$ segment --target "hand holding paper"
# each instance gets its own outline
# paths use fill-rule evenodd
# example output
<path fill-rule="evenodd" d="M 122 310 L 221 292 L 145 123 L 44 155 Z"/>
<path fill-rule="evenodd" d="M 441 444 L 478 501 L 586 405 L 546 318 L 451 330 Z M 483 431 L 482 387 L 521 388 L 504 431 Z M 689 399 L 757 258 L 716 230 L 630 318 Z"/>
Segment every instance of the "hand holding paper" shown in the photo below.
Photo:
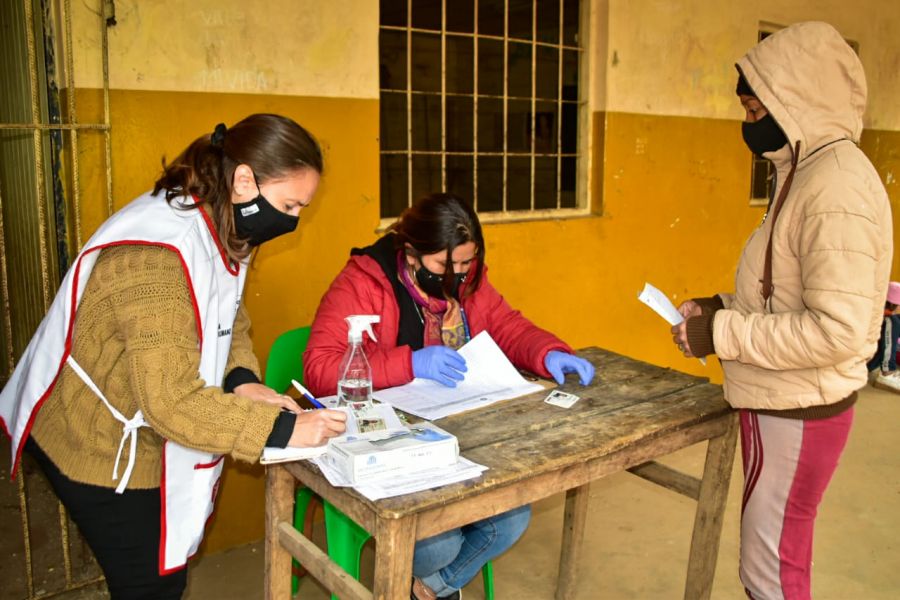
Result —
<path fill-rule="evenodd" d="M 645 283 L 644 289 L 638 295 L 639 300 L 651 308 L 671 325 L 676 326 L 683 322 L 685 319 L 674 305 L 662 291 L 649 283 Z M 705 366 L 707 361 L 702 357 L 698 359 Z"/>

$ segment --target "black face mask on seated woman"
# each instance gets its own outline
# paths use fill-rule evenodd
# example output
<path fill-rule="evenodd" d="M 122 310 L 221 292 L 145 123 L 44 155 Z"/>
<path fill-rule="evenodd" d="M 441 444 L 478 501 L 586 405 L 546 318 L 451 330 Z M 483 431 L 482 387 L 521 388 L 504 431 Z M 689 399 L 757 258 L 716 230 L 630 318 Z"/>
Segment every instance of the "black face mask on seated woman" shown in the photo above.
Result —
<path fill-rule="evenodd" d="M 259 191 L 258 196 L 251 201 L 233 204 L 235 227 L 237 234 L 241 237 L 247 239 L 250 246 L 258 246 L 263 243 L 281 235 L 292 232 L 298 227 L 299 217 L 287 214 L 274 207 Z"/>
<path fill-rule="evenodd" d="M 443 285 L 443 276 L 430 271 L 422 265 L 415 272 L 416 280 L 420 288 L 430 296 L 443 299 L 444 298 Z M 457 273 L 454 277 L 453 285 L 451 291 L 451 296 L 458 299 L 458 291 L 461 284 L 466 279 L 466 274 L 461 273 Z"/>

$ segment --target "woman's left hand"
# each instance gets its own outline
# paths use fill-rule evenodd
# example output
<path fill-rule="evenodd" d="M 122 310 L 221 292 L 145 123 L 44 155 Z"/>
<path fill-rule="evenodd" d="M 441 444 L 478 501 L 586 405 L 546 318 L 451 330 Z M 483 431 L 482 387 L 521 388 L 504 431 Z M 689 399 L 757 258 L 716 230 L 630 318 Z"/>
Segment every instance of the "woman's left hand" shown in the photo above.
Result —
<path fill-rule="evenodd" d="M 303 411 L 295 401 L 290 396 L 279 394 L 272 389 L 260 383 L 245 383 L 234 388 L 234 394 L 251 399 L 256 401 L 260 401 L 279 406 L 284 409 L 299 414 Z"/>
<path fill-rule="evenodd" d="M 587 385 L 592 381 L 594 374 L 594 366 L 589 361 L 568 353 L 559 351 L 549 351 L 545 357 L 544 364 L 547 370 L 553 377 L 557 383 L 561 385 L 565 383 L 565 373 L 573 372 L 578 374 L 582 385 Z"/>
<path fill-rule="evenodd" d="M 687 320 L 686 320 L 670 328 L 673 335 L 673 341 L 686 358 L 694 358 L 687 339 L 686 329 L 687 325 Z"/>

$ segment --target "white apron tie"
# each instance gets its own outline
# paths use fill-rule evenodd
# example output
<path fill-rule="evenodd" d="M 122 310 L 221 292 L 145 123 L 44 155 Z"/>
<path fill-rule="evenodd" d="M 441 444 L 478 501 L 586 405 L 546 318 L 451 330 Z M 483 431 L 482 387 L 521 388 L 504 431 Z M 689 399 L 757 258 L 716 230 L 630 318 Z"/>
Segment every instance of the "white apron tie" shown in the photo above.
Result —
<path fill-rule="evenodd" d="M 123 494 L 132 473 L 136 458 L 136 449 L 139 428 L 148 425 L 139 409 L 131 419 L 125 418 L 117 409 L 112 406 L 101 391 L 70 354 L 66 361 L 84 383 L 101 399 L 115 419 L 123 424 L 123 431 L 115 461 L 112 477 L 113 481 L 119 479 L 118 472 L 121 456 L 127 438 L 130 442 L 129 460 L 123 476 L 115 490 L 117 494 Z"/>

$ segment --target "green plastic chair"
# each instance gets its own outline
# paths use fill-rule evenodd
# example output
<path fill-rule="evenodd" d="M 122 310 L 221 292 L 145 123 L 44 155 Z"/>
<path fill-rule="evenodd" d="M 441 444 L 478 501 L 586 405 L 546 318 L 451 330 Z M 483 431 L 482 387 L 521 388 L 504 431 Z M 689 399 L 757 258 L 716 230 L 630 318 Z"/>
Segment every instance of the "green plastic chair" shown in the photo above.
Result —
<path fill-rule="evenodd" d="M 323 500 L 326 530 L 326 540 L 329 557 L 358 581 L 360 573 L 360 560 L 363 547 L 371 535 L 355 522 L 328 502 Z M 287 391 L 291 385 L 291 379 L 295 379 L 303 383 L 303 356 L 309 337 L 311 328 L 307 326 L 288 331 L 280 335 L 272 345 L 267 362 L 265 376 L 265 385 L 280 393 Z M 309 505 L 314 496 L 312 491 L 304 486 L 296 490 L 293 526 L 305 535 L 304 522 Z M 494 591 L 492 562 L 488 561 L 484 566 L 482 572 L 485 595 L 486 600 L 494 600 Z M 299 588 L 298 563 L 294 560 L 292 572 L 292 594 L 296 594 Z M 338 600 L 336 595 L 331 595 L 332 600 Z"/>
<path fill-rule="evenodd" d="M 369 533 L 354 521 L 328 502 L 324 501 L 327 546 L 330 558 L 340 565 L 349 574 L 358 580 L 360 575 L 360 561 L 362 549 L 367 540 L 371 537 Z M 494 587 L 492 561 L 488 561 L 482 568 L 484 594 L 486 600 L 494 600 Z M 337 596 L 332 593 L 331 600 L 338 600 Z"/>

